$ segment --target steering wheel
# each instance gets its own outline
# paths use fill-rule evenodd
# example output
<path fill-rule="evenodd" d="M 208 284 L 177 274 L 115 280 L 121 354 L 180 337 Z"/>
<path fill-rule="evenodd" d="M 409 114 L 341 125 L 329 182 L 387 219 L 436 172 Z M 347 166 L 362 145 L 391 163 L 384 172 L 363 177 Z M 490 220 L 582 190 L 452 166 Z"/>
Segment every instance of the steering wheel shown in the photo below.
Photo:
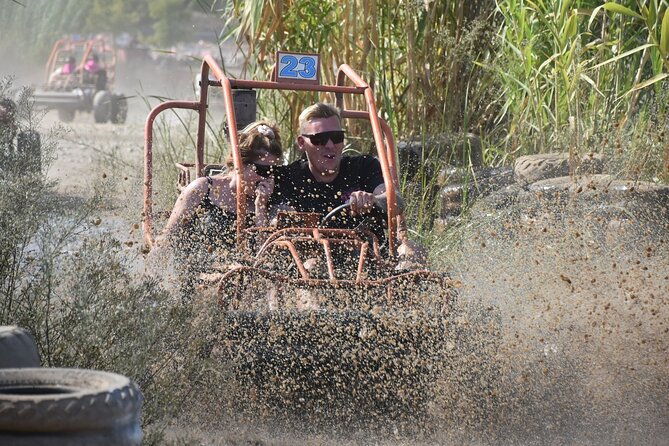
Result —
<path fill-rule="evenodd" d="M 347 202 L 339 206 L 338 206 L 332 210 L 324 217 L 322 219 L 320 223 L 321 226 L 326 226 L 333 217 L 337 216 L 337 215 L 345 212 L 348 213 L 347 210 L 349 209 L 351 205 L 349 201 L 347 201 Z"/>
<path fill-rule="evenodd" d="M 321 221 L 321 226 L 325 226 L 333 217 L 347 210 L 351 205 L 349 200 L 347 202 L 335 208 L 326 215 Z M 384 193 L 374 196 L 374 205 L 385 214 L 387 214 L 387 196 L 385 192 Z"/>

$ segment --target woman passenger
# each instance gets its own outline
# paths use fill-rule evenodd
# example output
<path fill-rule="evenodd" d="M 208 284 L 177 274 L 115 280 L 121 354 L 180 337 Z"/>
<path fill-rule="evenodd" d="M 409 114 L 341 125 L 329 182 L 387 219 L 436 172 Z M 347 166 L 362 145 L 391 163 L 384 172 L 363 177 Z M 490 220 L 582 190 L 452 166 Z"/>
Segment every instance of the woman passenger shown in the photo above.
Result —
<path fill-rule="evenodd" d="M 175 252 L 178 263 L 188 271 L 189 281 L 200 272 L 204 272 L 216 258 L 231 258 L 235 252 L 236 230 L 236 194 L 238 183 L 233 164 L 232 156 L 225 162 L 230 169 L 223 173 L 198 178 L 189 184 L 182 192 L 174 206 L 169 219 L 158 241 L 158 246 L 169 245 Z M 248 214 L 247 226 L 268 226 L 268 200 L 274 188 L 274 179 L 269 174 L 270 167 L 279 163 L 282 155 L 282 147 L 278 127 L 265 121 L 258 121 L 247 126 L 239 133 L 239 148 L 243 166 L 244 194 L 246 198 Z"/>

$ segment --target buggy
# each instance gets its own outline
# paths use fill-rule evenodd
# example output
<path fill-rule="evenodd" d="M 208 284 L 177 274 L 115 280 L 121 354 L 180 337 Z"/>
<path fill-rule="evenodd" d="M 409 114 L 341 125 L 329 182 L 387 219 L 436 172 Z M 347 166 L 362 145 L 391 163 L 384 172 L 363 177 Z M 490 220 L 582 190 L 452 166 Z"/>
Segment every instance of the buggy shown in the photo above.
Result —
<path fill-rule="evenodd" d="M 127 99 L 121 94 L 113 91 L 116 74 L 116 54 L 113 38 L 109 35 L 100 35 L 87 39 L 76 36 L 62 38 L 54 44 L 46 64 L 45 73 L 45 83 L 34 92 L 35 105 L 57 110 L 59 119 L 64 122 L 70 122 L 74 119 L 76 112 L 92 113 L 96 123 L 104 123 L 108 121 L 117 124 L 125 123 L 127 115 Z M 97 72 L 93 73 L 85 69 L 86 63 L 95 56 L 99 65 Z M 75 61 L 72 71 L 63 73 L 62 68 L 70 60 Z"/>
<path fill-rule="evenodd" d="M 202 291 L 216 294 L 221 317 L 216 350 L 235 365 L 239 377 L 281 408 L 288 398 L 293 409 L 324 410 L 321 404 L 333 405 L 333 398 L 357 405 L 371 403 L 376 410 L 386 413 L 398 410 L 411 412 L 428 401 L 430 385 L 444 360 L 444 339 L 454 288 L 447 275 L 425 269 L 397 270 L 397 233 L 403 229 L 404 219 L 398 204 L 399 185 L 394 139 L 389 125 L 378 116 L 372 90 L 352 68 L 345 64 L 339 67 L 336 85 L 321 85 L 316 70 L 303 70 L 314 79 L 294 79 L 282 77 L 281 58 L 285 53 L 294 58 L 288 63 L 319 56 L 279 52 L 272 79 L 267 81 L 230 79 L 210 56 L 204 56 L 201 72 L 198 100 L 162 102 L 149 113 L 145 126 L 145 151 L 143 228 L 145 245 L 150 249 L 154 243 L 154 218 L 158 215 L 153 202 L 153 124 L 159 113 L 173 109 L 193 110 L 199 114 L 194 163 L 177 163 L 181 187 L 217 166 L 204 163 L 204 142 L 209 88 L 221 88 L 224 101 L 229 141 L 238 183 L 236 202 L 236 239 L 238 248 L 249 260 L 241 264 L 229 265 L 224 258 L 212 266 Z M 255 119 L 255 91 L 264 89 L 294 92 L 317 92 L 333 94 L 343 120 L 362 120 L 370 123 L 387 193 L 381 205 L 386 213 L 386 242 L 382 244 L 374 234 L 364 229 L 339 229 L 328 224 L 337 214 L 279 213 L 275 227 L 247 227 L 247 214 L 237 133 L 241 115 L 246 123 Z M 367 110 L 346 110 L 344 98 L 347 94 L 363 96 Z M 321 267 L 311 268 L 314 258 Z"/>

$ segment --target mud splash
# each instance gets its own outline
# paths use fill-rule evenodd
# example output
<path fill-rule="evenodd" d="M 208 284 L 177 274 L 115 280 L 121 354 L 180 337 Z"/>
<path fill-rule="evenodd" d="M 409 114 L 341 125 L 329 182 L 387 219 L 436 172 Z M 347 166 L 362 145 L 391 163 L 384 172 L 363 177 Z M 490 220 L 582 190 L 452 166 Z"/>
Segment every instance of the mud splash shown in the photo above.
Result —
<path fill-rule="evenodd" d="M 241 394 L 228 364 L 213 360 L 206 365 L 206 378 L 182 385 L 193 386 L 192 401 L 170 435 L 201 444 L 502 444 L 543 445 L 666 444 L 669 437 L 669 235 L 666 202 L 646 201 L 642 195 L 621 201 L 588 195 L 547 197 L 534 192 L 513 192 L 480 203 L 455 234 L 443 234 L 444 240 L 459 239 L 459 243 L 436 243 L 432 255 L 436 268 L 448 271 L 462 283 L 449 323 L 451 336 L 434 349 L 445 348 L 448 354 L 439 378 L 431 383 L 431 400 L 421 416 L 400 418 L 377 412 L 363 421 L 364 410 L 354 404 L 337 409 L 337 420 L 325 409 L 325 416 L 302 419 L 276 417 L 277 411 L 260 401 L 254 413 L 237 410 L 251 400 L 234 398 Z M 99 177 L 99 161 L 90 156 L 83 171 Z M 128 224 L 123 214 L 115 226 L 126 229 L 136 223 L 138 211 Z M 277 405 L 285 407 L 294 403 L 289 397 Z M 70 185 L 78 184 L 77 174 L 70 176 Z M 212 331 L 201 336 L 207 341 Z"/>
<path fill-rule="evenodd" d="M 292 395 L 297 375 L 281 380 L 281 373 L 265 370 L 263 395 L 240 389 L 233 368 L 218 368 L 219 391 L 206 395 L 185 419 L 197 420 L 198 432 L 189 429 L 188 434 L 208 444 L 235 444 L 243 441 L 258 444 L 499 444 L 544 445 L 665 444 L 669 434 L 669 300 L 669 259 L 667 207 L 664 201 L 647 200 L 647 195 L 630 193 L 622 196 L 593 193 L 549 196 L 527 191 L 504 192 L 476 205 L 469 219 L 456 230 L 457 244 L 436 244 L 432 257 L 444 259 L 436 266 L 448 270 L 462 285 L 448 321 L 449 334 L 428 348 L 439 376 L 429 382 L 429 402 L 414 400 L 413 383 L 403 382 L 406 397 L 402 403 L 415 409 L 385 410 L 368 397 L 366 409 L 361 400 L 337 398 L 337 394 L 323 390 L 321 404 L 311 404 Z M 300 369 L 286 357 L 283 372 Z M 285 392 L 267 390 L 271 375 L 278 379 L 272 384 Z M 181 427 L 176 427 L 176 438 L 185 434 Z M 382 377 L 386 384 L 394 379 L 392 374 Z M 385 391 L 381 385 L 372 394 Z"/>
<path fill-rule="evenodd" d="M 464 284 L 461 297 L 497 309 L 500 317 L 500 343 L 495 359 L 499 374 L 494 384 L 493 410 L 483 413 L 475 409 L 451 412 L 445 419 L 447 425 L 474 417 L 473 431 L 455 442 L 472 438 L 472 443 L 511 444 L 665 444 L 669 433 L 669 354 L 669 277 L 667 273 L 669 260 L 667 203 L 643 192 L 616 192 L 594 187 L 587 194 L 567 193 L 551 195 L 534 192 L 502 193 L 477 207 L 463 233 L 458 260 L 452 265 Z M 445 433 L 449 438 L 453 429 L 445 428 Z"/>

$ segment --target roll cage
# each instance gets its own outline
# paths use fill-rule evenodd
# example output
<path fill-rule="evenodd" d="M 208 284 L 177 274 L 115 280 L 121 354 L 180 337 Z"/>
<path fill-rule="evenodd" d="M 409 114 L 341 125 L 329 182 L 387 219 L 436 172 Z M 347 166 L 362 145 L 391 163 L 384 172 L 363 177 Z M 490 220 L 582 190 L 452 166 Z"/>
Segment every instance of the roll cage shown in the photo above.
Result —
<path fill-rule="evenodd" d="M 342 119 L 368 119 L 372 128 L 376 151 L 381 166 L 387 197 L 387 222 L 389 254 L 393 257 L 396 253 L 396 239 L 401 219 L 397 203 L 399 184 L 397 171 L 395 143 L 389 125 L 378 116 L 372 89 L 350 66 L 343 64 L 338 68 L 336 85 L 309 84 L 296 82 L 277 81 L 275 76 L 269 81 L 232 79 L 227 76 L 212 57 L 207 55 L 202 60 L 200 79 L 209 79 L 209 82 L 200 82 L 200 90 L 199 101 L 179 101 L 175 100 L 163 102 L 152 109 L 145 122 L 144 173 L 144 210 L 142 223 L 145 243 L 149 249 L 155 244 L 153 221 L 153 123 L 159 114 L 170 109 L 194 110 L 198 113 L 195 172 L 197 177 L 203 176 L 204 167 L 204 150 L 206 117 L 209 87 L 222 87 L 232 158 L 239 186 L 236 192 L 236 241 L 238 246 L 244 249 L 249 232 L 246 227 L 247 213 L 242 171 L 243 167 L 239 147 L 237 121 L 233 99 L 233 89 L 256 89 L 323 92 L 334 93 L 337 106 L 340 110 Z M 365 98 L 367 110 L 345 110 L 344 95 L 361 95 Z M 344 85 L 348 81 L 352 82 L 351 86 Z"/>

